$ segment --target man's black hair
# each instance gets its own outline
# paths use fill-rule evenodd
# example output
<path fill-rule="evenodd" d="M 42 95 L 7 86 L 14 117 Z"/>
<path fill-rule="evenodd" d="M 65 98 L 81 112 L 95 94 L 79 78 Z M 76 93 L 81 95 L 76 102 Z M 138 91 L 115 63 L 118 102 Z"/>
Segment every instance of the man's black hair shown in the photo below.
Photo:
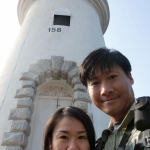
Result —
<path fill-rule="evenodd" d="M 83 85 L 87 86 L 87 81 L 89 81 L 95 77 L 95 71 L 96 67 L 100 67 L 100 69 L 102 73 L 106 72 L 106 70 L 110 71 L 109 70 L 116 65 L 122 68 L 126 75 L 129 75 L 132 69 L 131 70 L 131 65 L 129 61 L 123 54 L 116 50 L 113 50 L 105 48 L 100 48 L 90 53 L 84 60 L 79 69 L 79 76 L 81 81 Z"/>

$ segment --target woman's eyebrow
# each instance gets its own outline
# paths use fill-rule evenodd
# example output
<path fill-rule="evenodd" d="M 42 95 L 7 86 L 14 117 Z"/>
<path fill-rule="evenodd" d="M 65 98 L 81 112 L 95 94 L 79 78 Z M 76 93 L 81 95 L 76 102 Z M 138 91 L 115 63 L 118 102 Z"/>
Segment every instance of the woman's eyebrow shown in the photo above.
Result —
<path fill-rule="evenodd" d="M 68 133 L 70 131 L 64 130 L 59 130 L 58 132 Z"/>
<path fill-rule="evenodd" d="M 86 133 L 85 129 L 84 131 L 78 131 L 78 133 Z"/>
<path fill-rule="evenodd" d="M 58 132 L 68 133 L 70 131 L 64 130 L 59 130 Z M 84 130 L 82 131 L 78 131 L 78 133 L 86 133 L 86 131 Z"/>

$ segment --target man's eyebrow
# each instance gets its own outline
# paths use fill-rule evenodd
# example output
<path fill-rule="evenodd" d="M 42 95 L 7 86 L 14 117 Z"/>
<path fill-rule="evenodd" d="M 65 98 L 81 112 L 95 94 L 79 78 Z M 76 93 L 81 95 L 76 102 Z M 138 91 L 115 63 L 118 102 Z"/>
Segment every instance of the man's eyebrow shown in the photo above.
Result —
<path fill-rule="evenodd" d="M 98 78 L 94 75 L 93 76 L 89 76 L 88 79 L 88 81 L 94 80 Z"/>

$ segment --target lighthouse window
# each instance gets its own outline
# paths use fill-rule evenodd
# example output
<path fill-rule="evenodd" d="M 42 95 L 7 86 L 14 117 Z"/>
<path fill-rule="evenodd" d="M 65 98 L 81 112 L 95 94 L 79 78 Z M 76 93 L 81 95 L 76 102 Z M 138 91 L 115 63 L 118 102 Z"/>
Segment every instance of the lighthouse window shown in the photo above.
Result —
<path fill-rule="evenodd" d="M 70 26 L 70 16 L 60 15 L 54 15 L 54 20 L 53 24 L 55 25 L 59 25 Z"/>

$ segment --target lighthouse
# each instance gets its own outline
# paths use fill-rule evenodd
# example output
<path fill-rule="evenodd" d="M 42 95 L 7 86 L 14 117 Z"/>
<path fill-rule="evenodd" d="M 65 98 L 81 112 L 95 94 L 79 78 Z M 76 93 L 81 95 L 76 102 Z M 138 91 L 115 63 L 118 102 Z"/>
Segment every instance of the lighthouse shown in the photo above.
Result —
<path fill-rule="evenodd" d="M 108 125 L 108 118 L 97 108 L 91 103 L 87 89 L 80 82 L 78 75 L 78 68 L 85 57 L 92 51 L 101 47 L 105 47 L 103 36 L 107 28 L 109 21 L 109 8 L 106 0 L 19 0 L 18 5 L 18 18 L 21 28 L 19 35 L 0 78 L 1 91 L 0 94 L 0 150 L 42 150 L 42 145 L 43 129 L 49 117 L 59 108 L 67 106 L 74 106 L 83 109 L 92 119 L 95 129 L 97 137 L 99 137 L 102 130 Z"/>

